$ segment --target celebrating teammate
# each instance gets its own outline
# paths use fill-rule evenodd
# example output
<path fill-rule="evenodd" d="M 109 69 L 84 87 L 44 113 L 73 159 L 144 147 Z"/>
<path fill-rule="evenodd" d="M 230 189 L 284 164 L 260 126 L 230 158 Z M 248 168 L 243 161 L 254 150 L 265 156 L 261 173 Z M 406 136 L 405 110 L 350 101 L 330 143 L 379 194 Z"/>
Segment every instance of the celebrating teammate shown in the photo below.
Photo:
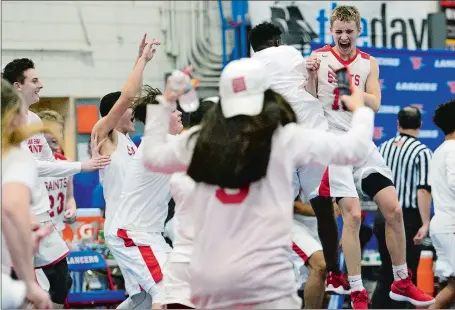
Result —
<path fill-rule="evenodd" d="M 279 28 L 271 23 L 265 22 L 254 27 L 249 34 L 252 48 L 255 52 L 252 58 L 261 62 L 266 66 L 268 75 L 271 82 L 271 89 L 283 96 L 289 103 L 296 114 L 298 123 L 307 128 L 324 130 L 328 129 L 327 120 L 324 115 L 321 102 L 312 96 L 304 89 L 306 77 L 305 61 L 301 53 L 293 47 L 281 44 L 281 32 Z M 309 165 L 297 168 L 297 177 L 305 197 L 309 199 L 316 216 L 319 239 L 321 240 L 328 271 L 339 276 L 343 279 L 338 260 L 338 228 L 333 213 L 332 199 L 328 197 L 315 197 L 317 188 L 325 170 L 322 165 Z M 324 295 L 324 290 L 320 290 L 319 296 Z"/>
<path fill-rule="evenodd" d="M 436 150 L 431 161 L 430 168 L 430 184 L 432 184 L 432 193 L 434 201 L 435 214 L 430 223 L 430 235 L 438 257 L 439 263 L 444 266 L 442 276 L 448 278 L 448 282 L 446 287 L 437 294 L 435 304 L 430 307 L 434 309 L 449 308 L 455 300 L 455 121 L 455 99 L 443 104 L 439 105 L 436 110 L 433 119 L 434 123 L 442 130 L 445 136 L 445 140 Z"/>
<path fill-rule="evenodd" d="M 171 197 L 169 190 L 169 175 L 151 172 L 143 168 L 143 147 L 142 143 L 137 150 L 135 155 L 131 160 L 125 173 L 123 185 L 116 212 L 114 216 L 106 237 L 109 246 L 122 271 L 122 274 L 127 274 L 135 279 L 144 290 L 140 295 L 131 299 L 130 308 L 145 307 L 155 309 L 160 309 L 163 298 L 162 280 L 163 276 L 162 270 L 171 249 L 162 235 L 168 210 L 168 204 Z M 142 95 L 135 103 L 135 117 L 145 124 L 145 111 L 147 103 L 153 102 L 156 96 L 162 93 L 158 90 L 146 85 Z M 174 136 L 182 130 L 181 112 L 176 110 L 172 115 L 169 126 L 169 134 Z"/>
<path fill-rule="evenodd" d="M 72 281 L 69 275 L 66 259 L 69 249 L 59 233 L 55 230 L 47 237 L 45 241 L 40 243 L 39 249 L 34 258 L 35 268 L 41 268 L 48 278 L 50 285 L 50 292 L 55 308 L 63 308 Z M 43 134 L 37 134 L 22 143 L 21 147 L 32 153 L 36 161 L 39 177 L 61 177 L 70 176 L 83 171 L 95 171 L 108 165 L 111 160 L 106 156 L 97 156 L 85 162 L 56 161 L 48 144 Z M 39 92 L 44 87 L 37 74 L 33 61 L 25 58 L 13 60 L 4 67 L 3 78 L 10 82 L 13 86 L 22 96 L 28 108 L 39 101 Z M 43 180 L 37 182 L 34 191 L 37 195 L 32 204 L 32 211 L 43 226 L 51 222 L 49 197 Z M 27 116 L 27 124 L 32 125 L 42 126 L 42 122 L 36 114 L 28 109 Z"/>
<path fill-rule="evenodd" d="M 45 184 L 48 191 L 50 204 L 50 212 L 49 214 L 52 219 L 54 224 L 59 232 L 62 233 L 66 223 L 74 223 L 76 216 L 76 204 L 73 193 L 73 179 L 71 175 L 67 177 L 55 178 L 45 178 Z M 43 122 L 44 121 L 52 123 L 56 130 L 60 135 L 58 139 L 63 142 L 64 138 L 64 119 L 58 112 L 51 110 L 44 110 L 37 113 Z M 65 156 L 58 153 L 60 146 L 54 136 L 46 132 L 44 136 L 53 153 L 54 157 L 58 160 L 66 160 Z"/>
<path fill-rule="evenodd" d="M 110 225 L 117 210 L 125 176 L 126 170 L 130 161 L 137 152 L 137 147 L 131 139 L 128 134 L 134 131 L 134 115 L 132 107 L 134 99 L 140 93 L 142 85 L 144 71 L 147 64 L 153 57 L 156 51 L 155 47 L 161 43 L 155 39 L 150 42 L 146 42 L 146 36 L 145 34 L 139 46 L 139 52 L 133 70 L 128 79 L 121 92 L 110 93 L 104 96 L 100 103 L 100 113 L 102 118 L 96 123 L 92 130 L 92 139 L 96 138 L 105 142 L 99 151 L 103 155 L 109 155 L 111 159 L 111 164 L 105 168 L 100 170 L 100 181 L 103 187 L 103 192 L 106 204 L 106 208 L 104 228 L 106 232 L 110 232 Z M 142 296 L 133 297 L 137 294 L 141 294 L 141 289 L 135 277 L 127 272 L 123 274 L 125 285 L 130 297 L 118 307 L 126 310 L 130 308 L 129 304 L 132 299 L 142 300 Z M 109 240 L 106 240 L 106 245 L 110 247 Z"/>
<path fill-rule="evenodd" d="M 392 174 L 372 141 L 368 147 L 368 154 L 362 163 L 352 166 L 329 166 L 319 188 L 319 195 L 335 197 L 343 212 L 344 221 L 342 239 L 350 285 L 352 306 L 356 309 L 366 309 L 369 303 L 367 291 L 363 287 L 361 276 L 361 259 L 359 235 L 361 220 L 361 211 L 357 190 L 372 198 L 379 207 L 386 220 L 387 242 L 393 265 L 394 282 L 391 287 L 390 297 L 397 301 L 407 301 L 417 306 L 427 306 L 434 303 L 434 299 L 417 288 L 412 282 L 406 263 L 405 238 L 401 207 L 392 180 Z M 309 74 L 306 89 L 323 102 L 324 111 L 329 123 L 329 130 L 337 135 L 352 129 L 353 114 L 341 103 L 335 72 L 345 66 L 349 68 L 352 83 L 355 88 L 364 93 L 365 104 L 375 111 L 379 110 L 381 102 L 381 90 L 379 82 L 379 68 L 376 59 L 356 48 L 356 41 L 361 31 L 359 10 L 352 6 L 338 6 L 332 13 L 330 20 L 331 30 L 335 46 L 326 46 L 313 52 L 306 64 Z M 329 273 L 327 281 L 329 290 L 341 291 L 344 281 L 336 275 Z"/>
<path fill-rule="evenodd" d="M 373 122 L 373 112 L 363 106 L 362 98 L 356 93 L 353 97 L 343 97 L 349 107 L 356 112 L 353 129 L 341 137 L 324 131 L 307 129 L 295 123 L 296 117 L 292 109 L 283 97 L 271 90 L 265 67 L 258 61 L 251 59 L 243 59 L 230 62 L 223 70 L 220 80 L 220 102 L 207 116 L 201 126 L 196 126 L 182 134 L 179 138 L 165 143 L 170 115 L 175 108 L 175 100 L 189 84 L 189 77 L 183 73 L 171 76 L 163 96 L 158 98 L 159 104 L 148 105 L 145 135 L 143 139 L 145 165 L 154 171 L 165 173 L 184 171 L 196 182 L 192 195 L 196 231 L 190 268 L 190 284 L 193 304 L 198 308 L 215 308 L 248 305 L 259 308 L 299 308 L 301 303 L 296 293 L 295 276 L 289 254 L 291 250 L 292 205 L 293 201 L 292 174 L 297 167 L 312 164 L 343 164 L 356 163 L 366 155 L 365 147 L 372 138 Z"/>

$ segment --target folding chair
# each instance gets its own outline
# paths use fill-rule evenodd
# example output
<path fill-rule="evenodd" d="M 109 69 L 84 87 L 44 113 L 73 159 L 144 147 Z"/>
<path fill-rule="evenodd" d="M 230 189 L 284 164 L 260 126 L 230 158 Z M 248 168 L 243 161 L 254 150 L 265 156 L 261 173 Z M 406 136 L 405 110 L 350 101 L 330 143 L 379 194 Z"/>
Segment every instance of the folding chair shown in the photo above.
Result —
<path fill-rule="evenodd" d="M 69 254 L 67 258 L 69 271 L 79 279 L 73 279 L 74 287 L 68 295 L 66 306 L 70 308 L 77 306 L 83 307 L 114 306 L 119 304 L 126 299 L 126 294 L 124 290 L 116 290 L 114 284 L 111 273 L 104 256 L 97 252 L 93 251 L 74 251 Z M 107 274 L 107 288 L 105 289 L 93 291 L 83 291 L 82 286 L 84 272 L 90 270 L 105 270 Z"/>

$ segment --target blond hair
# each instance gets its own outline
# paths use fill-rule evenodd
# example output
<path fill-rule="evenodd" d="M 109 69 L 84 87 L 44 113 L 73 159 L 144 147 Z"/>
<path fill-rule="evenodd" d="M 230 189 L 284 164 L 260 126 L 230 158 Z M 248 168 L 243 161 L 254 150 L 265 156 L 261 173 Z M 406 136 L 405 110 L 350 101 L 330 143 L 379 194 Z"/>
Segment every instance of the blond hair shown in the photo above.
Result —
<path fill-rule="evenodd" d="M 330 26 L 332 29 L 334 21 L 338 20 L 342 22 L 349 22 L 354 21 L 359 31 L 360 31 L 361 27 L 360 22 L 360 13 L 358 9 L 354 6 L 350 6 L 342 5 L 343 6 L 338 6 L 333 10 L 331 15 L 330 18 Z"/>
<path fill-rule="evenodd" d="M 54 131 L 41 124 L 36 124 L 28 126 L 23 126 L 19 128 L 15 128 L 13 125 L 14 118 L 20 111 L 22 104 L 22 99 L 19 94 L 8 81 L 2 79 L 1 92 L 1 147 L 2 157 L 6 154 L 10 148 L 19 144 L 30 137 L 37 134 L 46 132 L 54 135 Z"/>
<path fill-rule="evenodd" d="M 54 110 L 42 110 L 37 113 L 37 114 L 41 119 L 42 121 L 46 121 L 56 123 L 63 127 L 64 127 L 64 120 L 63 116 Z"/>

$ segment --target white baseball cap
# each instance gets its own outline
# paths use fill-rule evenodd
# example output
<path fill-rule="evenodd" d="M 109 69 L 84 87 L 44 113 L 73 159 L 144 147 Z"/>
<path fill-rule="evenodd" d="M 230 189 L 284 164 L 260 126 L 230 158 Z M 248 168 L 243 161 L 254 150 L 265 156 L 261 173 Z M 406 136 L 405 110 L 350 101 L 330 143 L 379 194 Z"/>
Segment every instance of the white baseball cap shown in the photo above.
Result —
<path fill-rule="evenodd" d="M 261 113 L 263 108 L 264 92 L 270 88 L 270 83 L 267 77 L 265 66 L 259 61 L 249 58 L 242 58 L 242 59 L 231 61 L 224 69 L 221 74 L 219 85 L 219 91 L 221 102 L 221 106 L 222 112 L 225 118 L 229 118 L 239 115 L 255 116 Z"/>

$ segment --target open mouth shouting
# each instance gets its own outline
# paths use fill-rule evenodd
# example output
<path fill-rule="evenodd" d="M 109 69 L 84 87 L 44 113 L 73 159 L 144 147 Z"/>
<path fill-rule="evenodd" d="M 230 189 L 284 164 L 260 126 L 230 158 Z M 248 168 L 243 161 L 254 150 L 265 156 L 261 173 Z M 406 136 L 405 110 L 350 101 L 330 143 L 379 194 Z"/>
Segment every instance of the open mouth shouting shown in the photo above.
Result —
<path fill-rule="evenodd" d="M 339 42 L 339 49 L 343 54 L 348 53 L 351 51 L 351 44 L 348 40 L 347 42 Z"/>

